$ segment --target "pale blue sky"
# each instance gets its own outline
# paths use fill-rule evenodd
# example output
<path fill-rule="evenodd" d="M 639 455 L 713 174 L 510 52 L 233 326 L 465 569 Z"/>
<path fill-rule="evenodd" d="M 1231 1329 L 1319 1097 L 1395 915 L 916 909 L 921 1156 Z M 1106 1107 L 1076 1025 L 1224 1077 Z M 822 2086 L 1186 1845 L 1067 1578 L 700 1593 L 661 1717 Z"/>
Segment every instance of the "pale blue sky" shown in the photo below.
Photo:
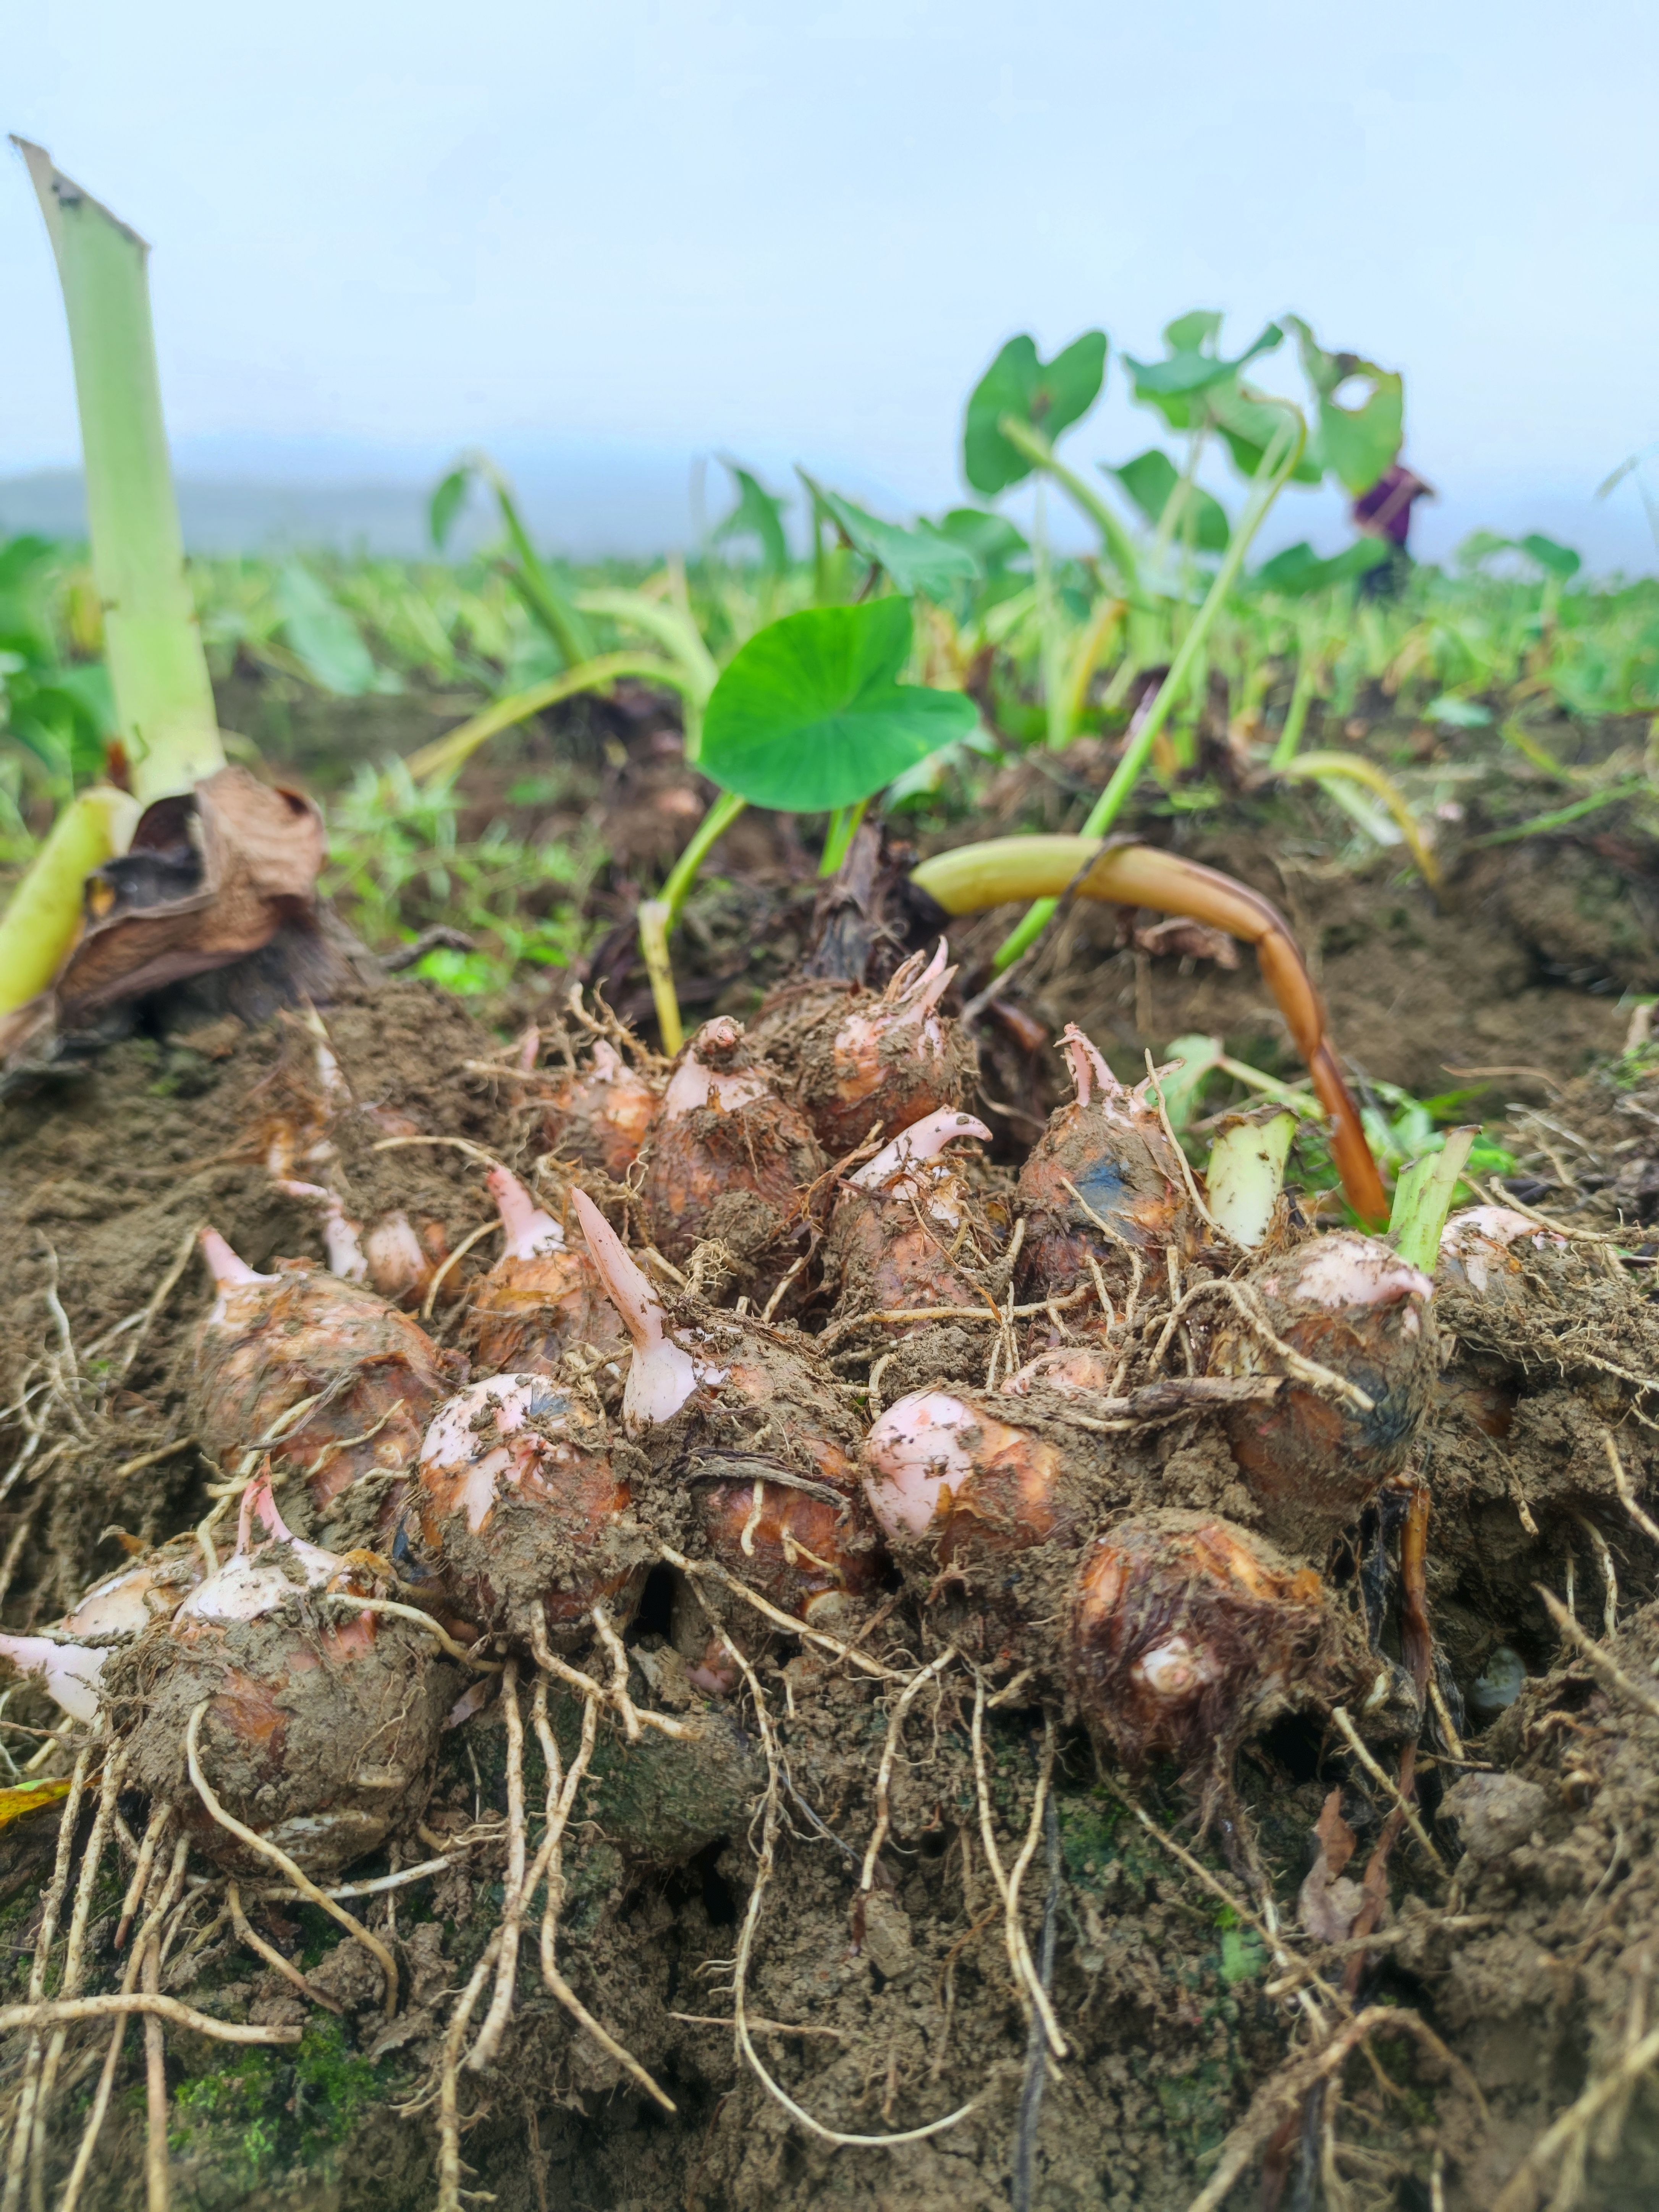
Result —
<path fill-rule="evenodd" d="M 976 0 L 292 0 L 258 12 L 210 0 L 39 0 L 9 15 L 2 123 L 32 137 L 149 237 L 164 387 L 180 467 L 306 477 L 416 475 L 475 441 L 574 484 L 569 536 L 605 534 L 604 483 L 656 483 L 678 512 L 690 453 L 730 448 L 781 474 L 794 457 L 893 508 L 952 498 L 962 398 L 1000 341 L 1029 327 L 1046 350 L 1094 323 L 1133 353 L 1154 349 L 1162 322 L 1194 305 L 1226 307 L 1236 338 L 1284 308 L 1407 375 L 1408 455 L 1444 494 L 1420 533 L 1425 551 L 1444 550 L 1475 523 L 1553 528 L 1605 563 L 1655 566 L 1652 542 L 1629 489 L 1598 509 L 1589 495 L 1609 467 L 1659 433 L 1659 158 L 1653 118 L 1659 12 L 1634 0 L 1433 0 L 1338 9 L 1310 0 L 1144 6 Z M 0 474 L 72 461 L 76 447 L 67 348 L 44 234 L 20 162 L 0 163 L 0 259 L 7 307 Z M 1154 426 L 1124 408 L 1115 368 L 1109 401 L 1070 448 L 1079 465 L 1138 451 Z M 1341 542 L 1335 510 L 1304 501 L 1278 532 Z"/>

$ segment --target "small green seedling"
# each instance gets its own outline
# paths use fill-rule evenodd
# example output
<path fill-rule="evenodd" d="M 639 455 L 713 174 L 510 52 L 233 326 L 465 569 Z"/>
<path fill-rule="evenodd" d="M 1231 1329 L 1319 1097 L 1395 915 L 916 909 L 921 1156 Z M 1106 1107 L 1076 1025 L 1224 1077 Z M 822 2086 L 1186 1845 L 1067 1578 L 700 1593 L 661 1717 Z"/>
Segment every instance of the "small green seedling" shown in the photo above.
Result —
<path fill-rule="evenodd" d="M 657 898 L 640 908 L 641 940 L 666 1051 L 678 1050 L 684 1033 L 667 953 L 667 939 L 711 845 L 748 803 L 790 812 L 832 812 L 830 853 L 839 860 L 871 797 L 939 749 L 970 734 L 978 712 L 965 695 L 900 683 L 913 643 L 911 609 L 902 597 L 854 606 L 813 608 L 779 619 L 749 640 L 722 673 L 708 703 L 698 767 L 722 789 Z"/>
<path fill-rule="evenodd" d="M 1230 538 L 1230 524 L 1225 510 L 1210 493 L 1186 481 L 1169 456 L 1159 448 L 1152 448 L 1120 466 L 1101 465 L 1116 480 L 1146 520 L 1156 527 L 1163 525 L 1178 491 L 1184 494 L 1181 505 L 1188 510 L 1192 518 L 1192 541 L 1198 550 L 1218 555 L 1225 551 Z"/>
<path fill-rule="evenodd" d="M 1363 536 L 1335 556 L 1322 559 L 1305 540 L 1284 549 L 1254 571 L 1249 580 L 1252 591 L 1273 592 L 1284 597 L 1298 598 L 1358 582 L 1364 575 L 1390 559 L 1390 545 L 1382 539 Z"/>
<path fill-rule="evenodd" d="M 710 779 L 754 804 L 805 813 L 845 807 L 866 799 L 939 746 L 966 735 L 976 723 L 976 710 L 964 696 L 900 682 L 913 643 L 911 611 L 902 599 L 891 598 L 854 607 L 809 609 L 770 625 L 743 646 L 722 675 L 708 705 L 700 765 Z"/>
<path fill-rule="evenodd" d="M 1303 368 L 1317 400 L 1316 452 L 1322 466 L 1353 496 L 1369 491 L 1396 460 L 1404 436 L 1402 377 L 1348 351 L 1332 353 L 1322 347 L 1305 320 L 1289 315 L 1285 321 L 1297 337 Z M 1343 398 L 1357 385 L 1366 388 L 1363 399 Z"/>
<path fill-rule="evenodd" d="M 1459 1182 L 1480 1132 L 1477 1125 L 1467 1125 L 1447 1131 L 1442 1147 L 1417 1159 L 1402 1170 L 1396 1183 L 1388 1236 L 1402 1259 L 1432 1277 L 1438 1262 L 1440 1240 Z"/>
<path fill-rule="evenodd" d="M 1025 480 L 1036 467 L 1045 465 L 1060 435 L 1086 415 L 1098 397 L 1104 380 L 1108 341 L 1103 331 L 1086 331 L 1045 365 L 1029 335 L 1017 336 L 1003 347 L 969 398 L 963 428 L 963 471 L 969 485 L 983 495 L 995 495 Z"/>
<path fill-rule="evenodd" d="M 723 463 L 733 478 L 738 495 L 738 505 L 716 526 L 710 537 L 714 544 L 725 544 L 734 540 L 752 539 L 759 550 L 763 574 L 773 586 L 787 573 L 791 557 L 782 519 L 790 503 L 787 498 L 769 493 L 753 473 L 728 458 Z"/>

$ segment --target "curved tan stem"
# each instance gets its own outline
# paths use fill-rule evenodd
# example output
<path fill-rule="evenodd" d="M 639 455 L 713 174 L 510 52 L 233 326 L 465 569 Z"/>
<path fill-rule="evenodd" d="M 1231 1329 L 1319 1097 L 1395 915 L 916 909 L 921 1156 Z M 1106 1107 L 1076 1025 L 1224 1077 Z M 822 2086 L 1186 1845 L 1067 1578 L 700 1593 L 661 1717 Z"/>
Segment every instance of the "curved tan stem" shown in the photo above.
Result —
<path fill-rule="evenodd" d="M 1401 787 L 1375 763 L 1359 755 L 1329 751 L 1302 753 L 1278 771 L 1285 777 L 1325 782 L 1333 778 L 1360 783 L 1382 802 L 1401 831 L 1420 874 L 1432 890 L 1438 894 L 1444 884 L 1438 863 Z"/>
<path fill-rule="evenodd" d="M 1221 872 L 1149 846 L 1074 836 L 1035 835 L 993 840 L 934 856 L 915 871 L 910 880 L 951 915 L 965 915 L 1002 904 L 1075 892 L 1090 899 L 1190 916 L 1250 944 L 1329 1119 L 1331 1150 L 1350 1203 L 1368 1226 L 1385 1224 L 1389 1209 L 1382 1179 L 1332 1048 L 1324 1006 L 1287 925 L 1274 906 L 1251 888 Z"/>

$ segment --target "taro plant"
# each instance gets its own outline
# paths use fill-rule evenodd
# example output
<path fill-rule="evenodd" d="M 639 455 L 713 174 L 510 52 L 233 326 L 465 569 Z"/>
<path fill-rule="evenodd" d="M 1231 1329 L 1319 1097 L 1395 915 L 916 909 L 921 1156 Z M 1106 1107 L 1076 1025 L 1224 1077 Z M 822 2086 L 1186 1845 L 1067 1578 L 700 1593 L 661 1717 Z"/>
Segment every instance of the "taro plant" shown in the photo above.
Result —
<path fill-rule="evenodd" d="M 593 589 L 568 593 L 535 549 L 509 484 L 487 457 L 471 455 L 441 481 L 433 495 L 428 521 L 434 546 L 445 545 L 474 483 L 484 483 L 494 494 L 507 540 L 493 562 L 513 587 L 558 663 L 557 671 L 535 684 L 506 693 L 467 721 L 411 757 L 407 766 L 419 780 L 447 779 L 489 738 L 572 696 L 604 689 L 623 677 L 660 684 L 679 694 L 685 723 L 687 757 L 696 759 L 702 710 L 715 682 L 718 668 L 692 611 L 683 563 L 672 560 L 662 575 L 663 590 Z M 599 653 L 591 624 L 597 618 L 648 640 L 648 647 Z M 744 513 L 751 484 L 757 502 L 769 498 L 756 481 L 745 477 L 744 495 L 730 522 Z"/>
<path fill-rule="evenodd" d="M 94 575 L 102 610 L 114 729 L 108 750 L 111 776 L 82 788 L 64 807 L 0 920 L 0 1018 L 14 1013 L 45 990 L 58 973 L 82 925 L 82 884 L 94 870 L 125 849 L 144 806 L 187 793 L 225 765 L 208 669 L 189 587 L 165 433 L 148 291 L 147 246 L 135 232 L 57 169 L 42 148 L 14 139 L 30 172 L 56 258 L 69 325 L 81 425 Z"/>
<path fill-rule="evenodd" d="M 963 694 L 900 681 L 915 641 L 909 599 L 920 592 L 941 599 L 981 575 L 981 557 L 960 532 L 924 523 L 910 529 L 881 520 L 801 472 L 813 514 L 815 589 L 836 595 L 846 580 L 833 562 L 843 553 L 865 568 L 858 605 L 824 603 L 769 622 L 744 641 L 722 674 L 692 613 L 683 567 L 671 562 L 658 591 L 580 591 L 565 603 L 575 613 L 644 633 L 657 651 L 589 655 L 543 684 L 500 700 L 404 763 L 406 773 L 427 785 L 444 784 L 488 737 L 557 701 L 628 675 L 669 684 L 680 693 L 686 726 L 686 757 L 720 789 L 657 896 L 640 902 L 640 939 L 665 1049 L 678 1050 L 684 1033 L 667 944 L 711 848 L 748 805 L 831 816 L 822 861 L 826 875 L 838 867 L 873 795 L 977 726 L 977 711 Z M 747 471 L 731 461 L 738 502 L 714 533 L 717 541 L 750 538 L 760 550 L 763 606 L 773 602 L 788 569 L 782 502 Z M 510 493 L 490 474 L 517 565 L 528 576 L 536 556 Z M 471 477 L 460 470 L 441 483 L 433 502 L 433 534 L 441 541 L 456 517 Z M 526 605 L 550 605 L 547 593 L 531 589 Z M 997 517 L 977 518 L 1000 536 Z M 870 597 L 885 582 L 890 595 Z"/>
<path fill-rule="evenodd" d="M 1245 382 L 1244 369 L 1282 343 L 1284 329 L 1272 323 L 1236 358 L 1222 352 L 1220 315 L 1199 310 L 1168 325 L 1161 361 L 1122 356 L 1136 400 L 1156 410 L 1187 443 L 1181 465 L 1158 447 L 1105 471 L 1153 532 L 1148 548 L 1137 553 L 1104 497 L 1055 458 L 1054 437 L 1086 413 L 1103 380 L 1107 345 L 1098 332 L 1087 334 L 1044 367 L 1028 337 L 1005 346 L 969 400 L 963 431 L 963 471 L 975 488 L 994 494 L 1036 470 L 1064 489 L 1100 528 L 1103 558 L 1120 577 L 1124 599 L 1097 606 L 1082 632 L 1073 666 L 1065 669 L 1054 633 L 1039 532 L 1036 571 L 1049 742 L 1068 742 L 1095 668 L 1126 617 L 1129 642 L 1109 696 L 1120 696 L 1139 667 L 1164 660 L 1164 635 L 1173 630 L 1162 681 L 1138 713 L 1114 774 L 1083 824 L 1085 837 L 1111 830 L 1184 697 L 1204 688 L 1212 629 L 1240 581 L 1248 550 L 1279 494 L 1290 481 L 1315 483 L 1328 472 L 1352 495 L 1370 489 L 1397 458 L 1403 428 L 1402 380 L 1353 354 L 1327 352 L 1300 318 L 1285 319 L 1296 335 L 1317 426 L 1310 438 L 1301 410 Z M 1395 786 L 1374 767 L 1324 753 L 1292 765 L 1317 676 L 1317 663 L 1306 667 L 1274 766 L 1317 781 L 1352 812 L 1353 781 L 1368 783 L 1396 817 L 1425 877 L 1436 880 L 1426 842 Z M 1298 547 L 1255 579 L 1267 592 L 1329 587 L 1352 580 L 1389 556 L 1387 546 L 1367 538 L 1330 563 Z M 1200 463 L 1212 444 L 1224 448 L 1250 488 L 1236 521 L 1199 481 Z M 995 953 L 995 967 L 1004 970 L 1035 944 L 1054 909 L 1053 900 L 1038 900 Z M 1154 599 L 1178 542 L 1183 556 L 1167 614 Z M 1196 609 L 1189 608 L 1190 576 L 1200 556 L 1218 562 Z"/>
<path fill-rule="evenodd" d="M 891 596 L 855 605 L 810 608 L 769 623 L 741 647 L 714 685 L 707 709 L 697 766 L 721 790 L 656 898 L 640 905 L 640 936 L 665 1050 L 678 1050 L 684 1033 L 668 951 L 668 937 L 714 842 L 749 804 L 794 813 L 830 813 L 825 869 L 838 866 L 872 796 L 939 749 L 969 735 L 978 713 L 966 696 L 901 681 L 914 645 L 912 613 L 905 597 Z"/>
<path fill-rule="evenodd" d="M 1157 692 L 1139 714 L 1112 776 L 1091 809 L 1081 832 L 1086 838 L 1103 837 L 1118 818 L 1199 662 L 1212 626 L 1241 573 L 1245 556 L 1272 504 L 1300 462 L 1307 435 L 1301 412 L 1289 403 L 1262 400 L 1263 409 L 1276 408 L 1279 426 L 1262 451 L 1247 506 L 1230 533 L 1230 540 L 1202 602 L 1194 613 Z M 1003 971 L 1031 947 L 1055 911 L 1058 900 L 1040 897 L 995 952 L 994 966 Z"/>

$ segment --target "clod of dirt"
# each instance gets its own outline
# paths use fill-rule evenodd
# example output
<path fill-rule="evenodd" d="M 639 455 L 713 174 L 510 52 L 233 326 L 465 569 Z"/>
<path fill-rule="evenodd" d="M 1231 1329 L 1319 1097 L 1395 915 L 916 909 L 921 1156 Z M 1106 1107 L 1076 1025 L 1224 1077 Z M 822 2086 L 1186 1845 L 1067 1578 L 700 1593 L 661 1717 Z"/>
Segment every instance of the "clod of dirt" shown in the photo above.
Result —
<path fill-rule="evenodd" d="M 1440 1814 L 1457 1823 L 1461 1840 L 1469 1860 L 1480 1864 L 1498 1860 L 1527 1843 L 1540 1826 L 1550 1804 L 1544 1789 L 1514 1774 L 1472 1773 L 1455 1783 L 1441 1799 Z"/>

